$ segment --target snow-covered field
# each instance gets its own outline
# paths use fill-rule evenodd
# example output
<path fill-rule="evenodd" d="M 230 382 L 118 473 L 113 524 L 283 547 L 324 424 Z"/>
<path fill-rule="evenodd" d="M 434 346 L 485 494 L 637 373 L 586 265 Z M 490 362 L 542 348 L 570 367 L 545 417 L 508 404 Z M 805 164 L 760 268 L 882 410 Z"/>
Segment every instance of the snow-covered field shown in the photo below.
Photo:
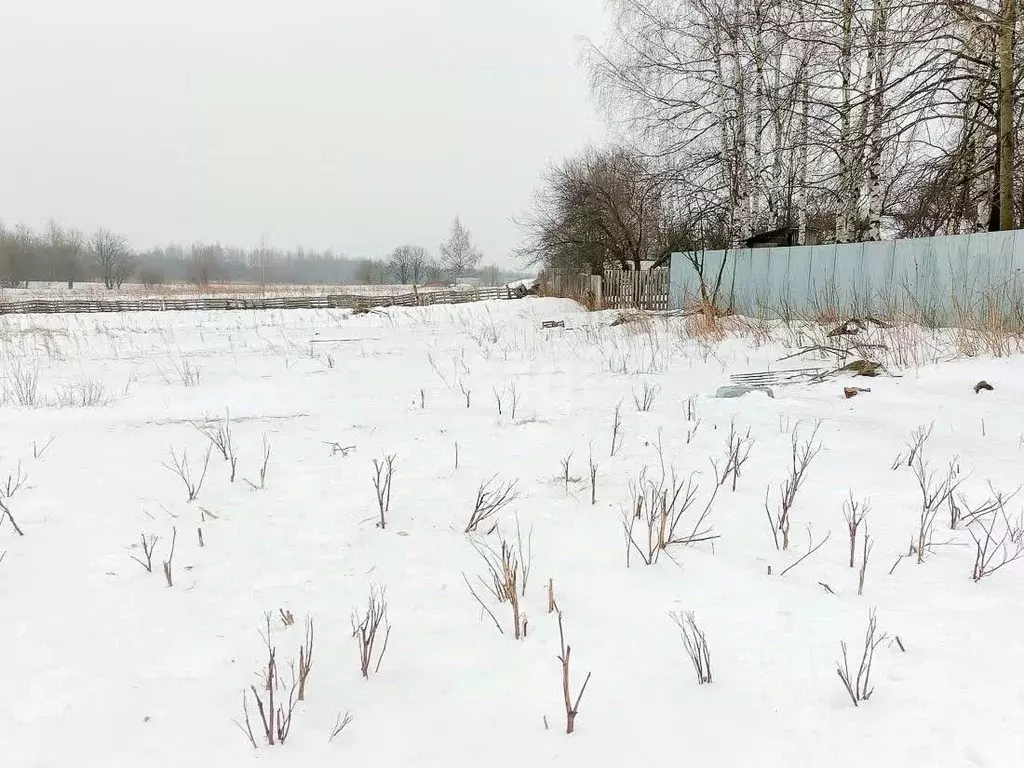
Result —
<path fill-rule="evenodd" d="M 570 301 L 531 300 L 392 310 L 356 317 L 344 311 L 0 317 L 0 496 L 25 535 L 0 523 L 0 745 L 2 765 L 15 767 L 244 766 L 259 760 L 282 766 L 865 766 L 1013 766 L 1023 764 L 1024 560 L 973 581 L 975 540 L 988 527 L 1012 554 L 1023 496 L 952 530 L 950 504 L 940 497 L 918 562 L 922 494 L 906 452 L 914 430 L 935 423 L 922 455 L 933 491 L 953 474 L 955 506 L 965 517 L 999 491 L 1009 497 L 1021 482 L 1024 364 L 1018 356 L 956 358 L 957 334 L 887 333 L 902 376 L 774 387 L 775 397 L 712 398 L 731 373 L 807 363 L 776 360 L 822 332 L 749 326 L 718 341 L 685 319 L 611 325 L 615 313 L 585 313 Z M 312 665 L 285 744 L 267 747 L 251 687 L 264 699 L 266 612 L 280 676 L 275 702 L 286 701 L 309 617 L 314 625 Z M 195 501 L 170 466 L 185 453 L 196 483 L 209 442 L 194 424 L 229 414 L 238 476 L 215 450 Z M 382 661 L 383 624 L 364 680 L 351 622 L 376 588 L 384 592 L 391 629 Z M 796 430 L 799 444 L 820 445 L 790 508 L 790 547 L 777 550 L 773 533 Z M 512 608 L 490 595 L 484 554 L 508 542 L 526 637 L 514 640 Z M 855 707 L 835 671 L 845 641 L 855 677 L 873 608 L 880 636 L 868 686 L 875 694 Z M 649 547 L 645 505 L 634 520 L 636 486 L 676 515 L 672 470 L 683 489 L 693 477 L 693 505 Z M 690 611 L 706 635 L 714 681 L 700 686 L 671 613 Z M 549 578 L 568 642 L 572 700 L 590 673 L 572 735 L 567 735 L 557 613 L 549 613 Z M 466 534 L 479 486 L 493 477 L 492 489 L 518 480 L 516 499 Z M 730 477 L 698 523 L 726 462 L 731 421 L 749 456 L 734 486 Z M 380 529 L 374 462 L 395 456 L 386 527 Z M 844 501 L 871 499 L 851 569 Z M 862 591 L 857 595 L 865 527 L 872 543 Z M 150 574 L 139 540 L 158 536 Z M 258 751 L 242 732 L 244 694 Z M 614 412 L 621 402 L 619 438 L 612 454 Z M 635 545 L 627 548 L 623 519 L 632 520 Z M 338 718 L 348 711 L 352 722 L 332 739 Z M 163 572 L 175 535 L 170 588 Z M 638 410 L 646 386 L 654 399 L 648 411 Z M 566 329 L 541 330 L 548 319 L 565 320 Z M 843 385 L 871 388 L 845 400 Z M 996 387 L 975 395 L 979 378 Z M 270 453 L 261 490 L 264 444 Z M 597 466 L 593 504 L 590 457 Z"/>
<path fill-rule="evenodd" d="M 78 282 L 70 290 L 66 283 L 33 281 L 27 287 L 11 288 L 0 288 L 0 301 L 16 302 L 43 299 L 95 299 L 193 298 L 234 296 L 241 297 L 317 296 L 336 294 L 353 294 L 375 296 L 388 296 L 405 294 L 413 292 L 412 285 L 268 284 L 220 283 L 201 286 L 185 283 L 171 283 L 149 286 L 136 283 L 126 283 L 118 290 L 110 291 L 100 282 Z M 417 289 L 424 292 L 447 289 L 422 286 Z"/>

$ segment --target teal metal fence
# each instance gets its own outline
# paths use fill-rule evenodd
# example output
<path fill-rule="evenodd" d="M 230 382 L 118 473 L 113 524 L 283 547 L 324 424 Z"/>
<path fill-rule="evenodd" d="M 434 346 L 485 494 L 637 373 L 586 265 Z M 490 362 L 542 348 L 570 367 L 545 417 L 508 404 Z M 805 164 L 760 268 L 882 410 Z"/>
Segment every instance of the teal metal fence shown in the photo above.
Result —
<path fill-rule="evenodd" d="M 834 312 L 843 315 L 910 313 L 933 324 L 947 323 L 966 313 L 1024 310 L 1024 229 L 1015 231 L 865 243 L 711 251 L 689 254 L 673 254 L 670 270 L 670 306 L 677 310 L 700 296 L 701 278 L 710 292 L 718 286 L 718 304 L 731 307 L 738 313 L 758 316 Z"/>

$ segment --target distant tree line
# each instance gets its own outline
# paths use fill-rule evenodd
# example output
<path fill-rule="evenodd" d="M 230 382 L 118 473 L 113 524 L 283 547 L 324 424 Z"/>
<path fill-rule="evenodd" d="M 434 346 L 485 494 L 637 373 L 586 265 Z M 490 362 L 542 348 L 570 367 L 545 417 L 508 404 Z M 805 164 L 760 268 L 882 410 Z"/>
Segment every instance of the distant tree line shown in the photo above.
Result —
<path fill-rule="evenodd" d="M 9 229 L 0 224 L 0 287 L 19 287 L 33 281 L 62 282 L 72 289 L 77 281 L 99 281 L 112 290 L 129 281 L 152 285 L 164 283 L 189 283 L 201 286 L 218 283 L 287 284 L 409 284 L 472 277 L 487 285 L 498 285 L 523 276 L 495 266 L 481 266 L 482 254 L 472 243 L 471 234 L 456 217 L 449 238 L 439 246 L 436 258 L 425 247 L 413 244 L 400 245 L 383 258 L 354 258 L 327 250 L 280 249 L 264 244 L 248 249 L 214 243 L 175 244 L 143 250 L 132 249 L 124 238 L 104 228 L 90 235 L 49 222 L 42 232 L 21 224 Z"/>

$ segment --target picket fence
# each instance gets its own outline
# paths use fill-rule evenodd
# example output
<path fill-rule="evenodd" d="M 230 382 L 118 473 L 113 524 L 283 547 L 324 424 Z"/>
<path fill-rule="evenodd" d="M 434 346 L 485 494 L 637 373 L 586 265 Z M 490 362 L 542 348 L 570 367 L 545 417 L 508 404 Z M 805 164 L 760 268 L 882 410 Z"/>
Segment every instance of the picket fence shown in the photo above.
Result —
<path fill-rule="evenodd" d="M 551 270 L 547 276 L 547 294 L 573 299 L 593 307 L 617 309 L 632 308 L 657 311 L 669 309 L 669 269 L 658 268 L 644 271 L 610 270 L 606 269 L 603 276 L 595 276 L 564 270 Z"/>

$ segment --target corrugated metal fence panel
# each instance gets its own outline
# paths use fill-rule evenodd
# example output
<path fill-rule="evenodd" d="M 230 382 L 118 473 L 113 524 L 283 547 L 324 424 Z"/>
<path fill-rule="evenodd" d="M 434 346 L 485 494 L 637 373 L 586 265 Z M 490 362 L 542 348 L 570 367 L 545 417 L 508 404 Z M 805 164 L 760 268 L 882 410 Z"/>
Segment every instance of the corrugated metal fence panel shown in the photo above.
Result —
<path fill-rule="evenodd" d="M 743 314 L 777 314 L 783 310 L 804 314 L 830 312 L 847 315 L 869 312 L 912 312 L 934 323 L 948 322 L 962 310 L 978 312 L 994 302 L 1008 309 L 1024 301 L 1024 280 L 1020 277 L 1024 262 L 1024 230 L 878 242 L 780 248 L 744 249 L 673 255 L 670 270 L 670 307 L 679 308 L 700 297 L 701 274 L 710 291 L 721 268 L 720 302 Z"/>

